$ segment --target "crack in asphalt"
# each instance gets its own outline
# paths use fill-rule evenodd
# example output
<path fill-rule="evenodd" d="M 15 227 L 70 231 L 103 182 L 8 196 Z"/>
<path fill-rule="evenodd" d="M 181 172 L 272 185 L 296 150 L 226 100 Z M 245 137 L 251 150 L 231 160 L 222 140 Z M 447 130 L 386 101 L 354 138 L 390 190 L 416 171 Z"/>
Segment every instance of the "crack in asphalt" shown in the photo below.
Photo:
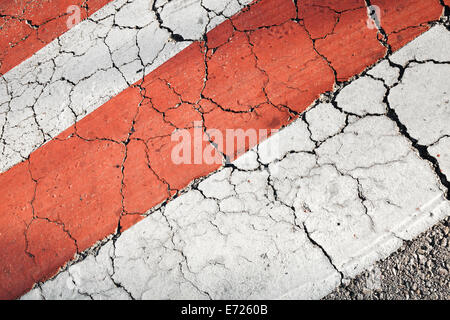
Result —
<path fill-rule="evenodd" d="M 114 246 L 122 231 L 121 220 L 124 215 L 131 214 L 137 214 L 147 216 L 158 210 L 164 211 L 165 204 L 190 190 L 199 190 L 197 185 L 216 172 L 195 180 L 187 187 L 182 190 L 176 190 L 171 188 L 170 184 L 153 169 L 148 143 L 151 138 L 146 141 L 133 137 L 136 118 L 143 102 L 147 100 L 155 111 L 163 115 L 163 121 L 174 128 L 180 129 L 166 118 L 166 112 L 159 111 L 145 91 L 142 85 L 146 73 L 145 69 L 153 64 L 166 48 L 166 44 L 161 48 L 151 62 L 146 64 L 141 56 L 138 38 L 138 32 L 147 26 L 152 22 L 143 27 L 134 27 L 120 26 L 116 21 L 116 14 L 131 2 L 127 1 L 115 10 L 111 27 L 104 37 L 98 37 L 107 48 L 111 59 L 111 65 L 107 68 L 98 68 L 94 72 L 75 81 L 62 77 L 58 79 L 52 79 L 57 69 L 56 55 L 49 60 L 52 64 L 51 76 L 47 82 L 29 81 L 23 85 L 38 87 L 38 94 L 30 108 L 34 122 L 41 136 L 41 140 L 36 147 L 42 146 L 48 141 L 52 139 L 52 135 L 41 126 L 35 106 L 47 86 L 60 81 L 67 83 L 72 87 L 68 96 L 69 102 L 67 106 L 74 118 L 74 136 L 86 141 L 107 141 L 116 143 L 124 146 L 124 156 L 120 167 L 121 173 L 121 182 L 120 191 L 122 210 L 119 218 L 116 233 L 112 237 Z M 311 139 L 315 145 L 314 150 L 310 152 L 318 158 L 316 151 L 324 142 L 338 135 L 342 134 L 350 123 L 350 117 L 362 118 L 375 115 L 369 114 L 362 116 L 346 111 L 339 107 L 336 98 L 343 88 L 357 79 L 367 76 L 382 82 L 387 91 L 383 100 L 387 109 L 386 116 L 396 124 L 400 134 L 409 140 L 412 146 L 421 158 L 431 164 L 441 184 L 447 189 L 446 198 L 450 201 L 450 184 L 445 174 L 441 171 L 439 163 L 428 151 L 428 146 L 419 144 L 417 140 L 408 133 L 408 129 L 400 120 L 394 109 L 390 106 L 388 98 L 391 90 L 401 83 L 406 70 L 412 63 L 426 63 L 449 64 L 450 62 L 441 62 L 430 60 L 424 61 L 410 60 L 405 67 L 391 61 L 392 49 L 388 42 L 388 36 L 380 26 L 378 31 L 382 37 L 378 40 L 387 49 L 385 57 L 379 61 L 387 60 L 390 66 L 399 69 L 399 76 L 395 85 L 389 87 L 383 79 L 376 78 L 368 74 L 367 70 L 348 81 L 338 81 L 337 72 L 330 61 L 316 49 L 315 44 L 317 39 L 313 39 L 302 20 L 298 18 L 299 4 L 294 0 L 297 17 L 276 25 L 266 26 L 248 30 L 240 30 L 234 25 L 232 20 L 224 15 L 224 11 L 216 12 L 206 7 L 201 0 L 201 6 L 208 14 L 213 13 L 216 17 L 221 16 L 232 21 L 233 33 L 241 32 L 246 35 L 250 49 L 255 61 L 254 67 L 262 73 L 265 79 L 263 89 L 267 103 L 274 108 L 286 108 L 293 118 L 298 117 L 306 123 Z M 309 110 L 313 110 L 321 102 L 328 101 L 338 110 L 346 116 L 345 124 L 338 132 L 321 141 L 313 141 L 310 126 L 306 118 L 307 111 L 303 113 L 296 112 L 288 106 L 277 106 L 270 100 L 265 88 L 270 81 L 269 75 L 258 63 L 258 55 L 253 51 L 254 45 L 249 37 L 253 31 L 282 25 L 292 20 L 303 27 L 311 40 L 314 50 L 318 57 L 324 60 L 333 72 L 335 80 L 335 89 L 331 92 L 326 92 L 317 99 Z M 77 126 L 80 116 L 73 107 L 73 92 L 78 85 L 91 78 L 101 71 L 107 72 L 112 69 L 116 70 L 128 86 L 139 88 L 142 100 L 136 109 L 136 113 L 131 123 L 127 138 L 123 142 L 99 137 L 93 138 L 84 137 L 78 133 Z M 167 186 L 168 196 L 164 202 L 146 212 L 126 212 L 124 203 L 125 199 L 124 190 L 125 171 L 128 149 L 128 144 L 132 139 L 143 143 L 148 167 L 159 180 Z M 175 90 L 167 80 L 162 79 L 175 94 L 180 98 L 180 102 L 195 106 L 202 119 L 203 131 L 206 135 L 208 130 L 202 109 L 197 107 L 201 99 L 207 99 L 224 112 L 237 113 L 252 113 L 260 106 L 256 105 L 244 111 L 238 111 L 222 106 L 211 98 L 203 95 L 209 78 L 208 68 L 209 62 L 217 50 L 208 48 L 208 40 L 207 35 L 208 27 L 213 18 L 209 16 L 201 39 L 189 39 L 176 32 L 164 23 L 161 13 L 167 3 L 158 8 L 155 1 L 151 8 L 160 29 L 167 31 L 173 41 L 193 43 L 200 40 L 204 42 L 204 57 L 205 75 L 198 101 L 193 102 L 183 99 L 183 95 Z M 138 50 L 137 58 L 130 63 L 138 60 L 142 68 L 142 83 L 135 85 L 130 82 L 121 70 L 122 65 L 118 66 L 114 60 L 113 53 L 106 40 L 114 27 L 136 29 L 135 44 Z M 34 185 L 34 193 L 31 203 L 34 218 L 28 223 L 24 232 L 25 240 L 27 245 L 26 254 L 34 257 L 28 250 L 28 243 L 27 234 L 33 221 L 40 219 L 55 224 L 61 228 L 73 242 L 77 253 L 75 259 L 62 268 L 60 272 L 68 270 L 69 266 L 84 260 L 91 253 L 93 248 L 80 252 L 77 241 L 66 227 L 63 221 L 54 221 L 46 217 L 36 217 L 34 208 L 37 186 L 39 181 L 33 178 L 29 156 L 21 156 L 23 161 L 27 161 L 29 166 L 30 179 Z M 319 248 L 333 267 L 339 274 L 342 282 L 344 275 L 334 264 L 330 255 L 312 236 L 308 230 L 305 221 L 300 225 L 296 224 L 294 219 L 294 223 L 297 228 L 304 230 L 310 242 L 315 246 Z M 11 104 L 14 98 L 21 97 L 12 93 L 7 80 L 1 75 L 6 85 L 7 94 L 11 98 L 7 103 L 6 119 L 0 131 L 0 141 L 5 146 L 9 146 L 4 137 L 5 127 L 8 122 L 8 115 L 12 110 Z M 291 209 L 295 217 L 295 209 L 279 199 L 268 169 L 268 165 L 261 163 L 257 152 L 258 169 L 262 168 L 269 174 L 267 179 L 268 188 L 272 189 L 274 200 Z M 374 223 L 365 204 L 366 198 L 361 190 L 360 181 L 347 173 L 343 173 L 333 166 L 341 175 L 350 176 L 356 181 L 358 186 L 357 195 L 365 209 L 365 213 L 370 219 L 373 227 Z M 224 168 L 231 168 L 232 172 L 239 169 L 229 161 L 228 156 L 221 152 L 210 137 L 209 141 L 224 159 Z M 64 50 L 60 38 L 58 38 L 59 54 L 70 54 L 74 57 L 83 57 L 87 51 L 79 55 L 74 52 Z M 440 21 L 432 22 L 443 24 L 448 28 L 449 8 L 440 0 L 445 9 L 444 14 Z M 174 233 L 167 217 L 163 214 L 172 232 L 172 241 L 175 249 L 183 256 L 186 266 L 190 272 L 187 259 L 182 250 L 178 249 L 173 239 Z M 121 284 L 113 279 L 115 270 L 110 277 L 116 287 L 123 289 L 130 298 L 134 299 L 133 295 Z M 339 12 L 328 7 L 338 14 L 334 28 L 330 33 L 323 36 L 324 38 L 333 33 L 342 13 L 353 9 Z M 200 292 L 206 295 L 211 299 L 211 295 L 206 291 L 195 286 L 193 282 L 184 276 L 187 281 Z M 85 19 L 97 24 L 108 19 L 108 16 L 96 21 L 91 17 Z M 25 21 L 32 28 L 37 29 L 42 25 L 33 25 L 31 21 Z M 102 240 L 96 247 L 97 252 L 106 240 Z M 85 11 L 89 11 L 88 0 L 84 2 Z M 253 4 L 243 6 L 243 10 L 250 9 Z M 15 19 L 19 18 L 0 15 L 0 17 Z M 183 265 L 179 263 L 180 270 L 183 275 Z M 366 6 L 370 6 L 370 0 L 365 0 Z M 114 257 L 111 258 L 114 271 Z M 40 288 L 41 283 L 39 281 L 36 286 Z M 92 300 L 92 295 L 79 292 L 88 295 Z M 175 191 L 174 195 L 170 196 L 171 192 Z"/>

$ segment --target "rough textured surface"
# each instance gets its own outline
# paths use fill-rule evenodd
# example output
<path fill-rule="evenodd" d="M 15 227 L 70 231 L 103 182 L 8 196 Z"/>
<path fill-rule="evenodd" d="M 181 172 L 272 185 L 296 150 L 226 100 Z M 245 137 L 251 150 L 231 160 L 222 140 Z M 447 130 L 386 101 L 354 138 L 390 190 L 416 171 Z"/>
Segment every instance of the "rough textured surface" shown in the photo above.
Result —
<path fill-rule="evenodd" d="M 208 76 L 202 91 L 203 96 L 228 111 L 246 112 L 263 103 L 287 106 L 295 112 L 302 111 L 316 99 L 319 94 L 332 89 L 334 81 L 345 81 L 385 56 L 392 49 L 385 47 L 389 34 L 382 33 L 386 39 L 380 40 L 381 34 L 374 28 L 367 28 L 366 4 L 363 0 L 327 1 L 318 8 L 312 1 L 303 1 L 296 7 L 296 2 L 266 0 L 256 1 L 251 7 L 232 19 L 232 15 L 244 8 L 250 1 L 231 0 L 150 2 L 146 0 L 115 0 L 91 14 L 99 5 L 84 1 L 84 10 L 92 15 L 54 40 L 20 65 L 0 76 L 0 171 L 5 171 L 19 162 L 26 160 L 30 153 L 79 121 L 130 85 L 139 85 L 143 77 L 195 41 L 206 39 L 207 53 L 203 60 Z M 408 6 L 402 2 L 402 19 L 397 19 L 391 4 L 383 3 L 382 8 L 388 10 L 389 25 L 396 30 L 408 26 L 412 28 L 440 18 L 444 7 L 435 0 L 420 1 L 420 11 L 416 4 Z M 404 44 L 416 37 L 417 33 L 401 36 Z M 227 59 L 236 51 L 246 59 Z M 191 17 L 180 25 L 178 16 Z M 221 23 L 220 27 L 205 37 L 205 33 Z M 252 85 L 241 86 L 235 79 Z M 314 28 L 329 25 L 323 31 Z M 7 25 L 15 19 L 8 16 Z"/>
<path fill-rule="evenodd" d="M 112 0 L 60 0 L 56 1 L 52 0 L 18 1 L 0 0 L 0 30 L 2 30 L 0 38 L 0 74 L 4 74 L 11 69 L 62 34 L 75 25 L 88 17 Z M 78 8 L 78 12 L 74 11 L 71 6 Z"/>
<path fill-rule="evenodd" d="M 324 97 L 298 119 L 236 160 L 205 179 L 196 180 L 185 193 L 155 211 L 150 211 L 148 217 L 124 232 L 116 235 L 86 253 L 51 280 L 41 284 L 21 298 L 26 299 L 53 299 L 68 298 L 106 299 L 112 296 L 133 299 L 174 298 L 216 299 L 223 298 L 249 299 L 256 298 L 320 298 L 327 295 L 336 285 L 345 283 L 403 246 L 404 251 L 412 252 L 416 247 L 409 242 L 450 214 L 446 176 L 440 173 L 440 166 L 448 166 L 447 157 L 435 158 L 414 139 L 396 114 L 390 101 L 396 89 L 417 90 L 406 81 L 409 73 L 432 78 L 438 83 L 448 83 L 448 73 L 439 71 L 439 67 L 446 68 L 448 64 L 429 61 L 419 65 L 429 68 L 416 68 L 418 64 L 410 62 L 403 67 L 377 67 L 359 77 L 356 81 L 345 84 L 334 93 Z M 447 273 L 448 253 L 435 246 L 436 258 L 431 264 L 433 273 Z M 433 232 L 432 240 L 424 251 L 432 249 L 433 241 L 447 249 L 448 227 L 445 222 L 443 231 Z M 421 93 L 424 101 L 440 101 L 442 91 L 438 88 Z M 432 297 L 434 285 L 429 275 L 424 270 L 425 288 L 417 287 Z M 405 274 L 400 280 L 406 282 L 414 267 L 414 263 L 402 269 Z M 363 87 L 366 97 L 362 102 L 350 99 Z M 444 297 L 448 279 L 434 293 Z M 396 255 L 377 266 L 387 265 L 389 271 Z M 386 271 L 386 287 L 395 279 Z M 401 72 L 384 72 L 380 69 L 400 68 Z M 386 293 L 383 297 L 401 297 L 401 293 Z M 439 109 L 439 105 L 428 103 L 428 109 Z M 370 297 L 383 296 L 374 289 Z M 419 38 L 410 44 L 414 46 L 423 39 Z M 376 278 L 371 285 L 378 286 Z"/>
<path fill-rule="evenodd" d="M 276 156 L 267 151 L 277 138 L 261 145 L 261 152 L 241 166 L 251 169 L 242 176 L 255 174 L 268 182 L 257 185 L 250 197 L 267 196 L 266 208 L 247 207 L 251 202 L 240 192 L 217 203 L 218 213 L 258 213 L 267 208 L 280 206 L 295 216 L 293 228 L 304 231 L 303 238 L 319 249 L 330 265 L 324 266 L 320 287 L 299 278 L 297 286 L 313 286 L 312 297 L 322 294 L 325 287 L 335 285 L 324 280 L 352 276 L 397 247 L 401 238 L 410 238 L 445 215 L 446 207 L 432 208 L 424 207 L 429 199 L 442 198 L 449 185 L 437 161 L 412 138 L 390 104 L 389 98 L 403 78 L 412 73 L 412 60 L 404 67 L 391 65 L 401 71 L 395 84 L 389 85 L 380 78 L 363 74 L 360 78 L 364 85 L 376 84 L 376 96 L 367 100 L 364 106 L 340 106 L 337 98 L 350 79 L 381 58 L 388 60 L 392 51 L 382 30 L 367 28 L 366 1 L 328 1 L 325 17 L 334 30 L 314 30 L 316 13 L 313 4 L 302 9 L 293 1 L 260 0 L 247 7 L 242 2 L 211 2 L 206 3 L 173 1 L 166 3 L 156 2 L 143 13 L 149 2 L 137 0 L 113 2 L 50 44 L 20 66 L 3 76 L 1 81 L 3 125 L 1 135 L 3 170 L 23 160 L 19 168 L 27 182 L 21 187 L 35 190 L 25 204 L 16 204 L 14 197 L 5 196 L 8 215 L 21 218 L 3 226 L 2 239 L 9 242 L 20 234 L 26 250 L 8 251 L 9 261 L 1 275 L 20 284 L 0 280 L 3 297 L 17 296 L 37 281 L 45 280 L 74 255 L 84 257 L 83 251 L 109 234 L 119 240 L 122 232 L 151 212 L 165 212 L 168 198 L 181 196 L 191 182 L 210 173 L 233 159 L 255 145 L 251 142 L 242 149 L 224 152 L 215 146 L 215 138 L 206 139 L 198 149 L 211 148 L 215 155 L 213 164 L 176 165 L 168 160 L 173 145 L 169 135 L 175 130 L 186 129 L 193 133 L 232 128 L 277 129 L 291 122 L 325 91 L 329 91 L 322 100 L 327 106 L 315 104 L 311 116 L 305 116 L 289 130 L 284 130 L 282 147 Z M 197 23 L 180 25 L 170 12 L 183 12 L 198 17 Z M 202 289 L 212 296 L 227 296 L 223 284 L 212 281 L 212 288 Z M 322 130 L 320 113 L 334 113 L 327 118 L 337 121 L 329 128 Z M 141 50 L 148 42 L 148 36 L 156 36 L 157 51 Z M 252 291 L 254 295 L 275 294 L 271 288 L 261 287 Z M 208 283 L 201 271 L 193 287 L 204 287 Z M 165 58 L 184 48 L 174 59 L 154 70 Z M 10 181 L 14 168 L 0 176 L 1 183 Z M 294 265 L 274 257 L 273 262 L 281 268 Z M 346 249 L 339 248 L 332 234 L 339 236 Z M 287 289 L 277 294 L 285 294 L 291 289 L 288 275 L 284 279 Z M 243 281 L 238 275 L 229 275 L 235 285 Z M 292 182 L 285 168 L 292 168 L 296 173 Z M 436 10 L 433 23 L 444 24 Z M 142 288 L 133 288 L 137 297 L 143 297 Z M 209 9 L 207 5 L 224 8 L 219 13 Z M 350 42 L 339 55 L 342 40 Z M 59 251 L 54 248 L 59 241 L 65 247 Z M 208 33 L 209 28 L 221 22 L 221 26 Z M 326 270 L 331 266 L 336 272 L 329 276 Z M 242 10 L 240 14 L 230 17 L 229 12 Z M 47 113 L 46 104 L 57 111 Z M 442 83 L 446 83 L 446 73 L 441 73 Z M 64 103 L 52 106 L 54 98 Z M 279 60 L 286 69 L 279 72 Z M 343 103 L 355 94 L 349 92 Z M 110 98 L 125 87 L 124 91 L 114 98 Z M 174 244 L 179 252 L 183 244 Z M 342 233 L 335 226 L 351 232 Z M 51 139 L 37 151 L 29 153 Z M 376 113 L 369 112 L 377 104 Z M 52 236 L 42 237 L 48 231 Z"/>
<path fill-rule="evenodd" d="M 442 9 L 443 3 L 439 0 L 430 1 L 412 0 L 396 0 L 395 6 L 391 6 L 392 2 L 389 0 L 370 0 L 371 4 L 380 8 L 379 18 L 381 27 L 386 35 L 387 44 L 394 50 L 396 50 L 409 42 L 409 39 L 419 35 L 429 28 L 429 22 L 435 19 L 434 17 L 442 13 Z"/>
<path fill-rule="evenodd" d="M 20 65 L 4 74 L 0 73 L 0 172 L 4 172 L 12 166 L 27 159 L 31 152 L 57 136 L 64 130 L 72 126 L 116 95 L 132 85 L 138 86 L 146 75 L 195 41 L 203 39 L 203 35 L 223 21 L 243 8 L 248 1 L 221 0 L 213 1 L 216 5 L 228 7 L 217 13 L 202 5 L 197 11 L 203 12 L 205 25 L 190 21 L 182 24 L 185 30 L 195 29 L 196 37 L 184 39 L 172 30 L 178 20 L 163 22 L 160 12 L 166 7 L 146 0 L 135 0 L 131 1 L 115 0 L 99 10 L 78 25 L 54 40 Z M 194 1 L 185 6 L 182 1 L 172 1 L 166 5 L 183 16 L 188 15 L 192 6 L 199 6 L 201 1 Z"/>
<path fill-rule="evenodd" d="M 367 271 L 358 276 L 346 285 L 341 286 L 323 299 L 359 299 L 383 299 L 392 300 L 415 299 L 450 300 L 450 263 L 449 218 L 448 218 L 421 235 L 413 241 L 407 241 L 393 254 L 388 258 L 377 263 Z"/>

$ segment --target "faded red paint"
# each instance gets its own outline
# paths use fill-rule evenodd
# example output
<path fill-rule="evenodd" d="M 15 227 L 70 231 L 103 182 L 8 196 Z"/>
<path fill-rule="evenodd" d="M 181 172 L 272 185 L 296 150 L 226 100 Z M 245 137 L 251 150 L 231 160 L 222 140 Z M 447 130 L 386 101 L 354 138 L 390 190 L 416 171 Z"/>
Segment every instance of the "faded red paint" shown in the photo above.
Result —
<path fill-rule="evenodd" d="M 394 51 L 397 50 L 424 32 L 429 28 L 428 22 L 439 19 L 442 14 L 444 9 L 439 0 L 396 0 L 394 5 L 392 0 L 373 0 L 371 3 L 381 8 L 381 25 L 388 36 L 388 42 Z"/>
<path fill-rule="evenodd" d="M 280 0 L 276 1 L 256 1 L 247 8 L 243 10 L 234 17 L 232 19 L 232 23 L 238 31 L 254 30 L 263 27 L 268 27 L 282 24 L 290 19 L 297 18 L 296 9 L 293 1 L 289 0 Z"/>
<path fill-rule="evenodd" d="M 27 251 L 28 244 L 25 235 L 27 229 L 33 218 L 33 213 L 31 204 L 34 194 L 34 190 L 35 186 L 30 175 L 27 162 L 23 162 L 0 175 L 0 192 L 1 196 L 0 209 L 0 299 L 12 299 L 22 294 L 31 287 L 34 282 L 38 279 L 34 276 L 35 264 L 32 256 Z"/>
<path fill-rule="evenodd" d="M 124 146 L 115 142 L 100 140 L 86 141 L 77 137 L 73 137 L 62 140 L 52 140 L 30 156 L 30 168 L 33 178 L 37 180 L 36 194 L 34 202 L 34 212 L 37 217 L 50 219 L 64 224 L 66 229 L 76 239 L 82 251 L 101 239 L 114 232 L 118 224 L 118 218 L 121 212 L 121 182 L 122 178 L 121 169 L 125 150 Z"/>
<path fill-rule="evenodd" d="M 124 178 L 123 185 L 124 209 L 126 213 L 144 213 L 151 208 L 174 194 L 169 190 L 169 186 L 157 176 L 150 162 L 146 144 L 142 141 L 132 140 L 127 146 L 127 156 L 124 165 Z"/>
<path fill-rule="evenodd" d="M 321 93 L 332 90 L 334 82 L 334 76 L 333 71 L 324 59 L 315 52 L 311 41 L 304 27 L 294 22 L 290 21 L 285 24 L 268 29 L 261 29 L 251 33 L 249 37 L 251 42 L 254 46 L 253 51 L 258 58 L 257 67 L 264 71 L 265 90 L 271 103 L 278 105 L 285 105 L 298 112 L 304 111 L 317 97 Z"/>
<path fill-rule="evenodd" d="M 203 94 L 221 106 L 230 110 L 237 111 L 244 111 L 254 106 L 265 102 L 266 98 L 263 89 L 267 81 L 264 72 L 258 68 L 256 58 L 252 52 L 252 47 L 246 34 L 241 32 L 236 32 L 226 44 L 216 49 L 215 53 L 209 58 L 208 65 L 208 79 Z M 238 51 L 240 53 L 233 59 L 229 58 L 235 56 Z"/>
<path fill-rule="evenodd" d="M 333 9 L 328 7 L 316 6 L 302 2 L 299 5 L 301 9 L 300 12 L 300 18 L 303 19 L 305 28 L 308 32 L 310 38 L 315 39 L 324 38 L 330 34 L 332 34 L 337 23 L 339 18 L 340 14 Z M 322 23 L 317 23 L 318 20 L 322 21 Z"/>
<path fill-rule="evenodd" d="M 315 46 L 318 52 L 326 58 L 336 72 L 337 79 L 340 81 L 346 81 L 356 74 L 360 73 L 368 66 L 373 64 L 386 55 L 386 48 L 377 40 L 377 30 L 367 28 L 367 8 L 362 8 L 344 12 L 340 16 L 339 21 L 335 27 L 334 32 L 323 39 L 318 39 Z"/>

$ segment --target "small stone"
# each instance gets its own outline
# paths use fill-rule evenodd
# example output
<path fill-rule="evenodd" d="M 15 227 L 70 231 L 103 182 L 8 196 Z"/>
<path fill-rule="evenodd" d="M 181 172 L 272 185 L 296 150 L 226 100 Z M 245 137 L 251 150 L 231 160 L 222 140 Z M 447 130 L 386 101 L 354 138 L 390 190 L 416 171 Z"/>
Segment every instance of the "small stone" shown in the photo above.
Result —
<path fill-rule="evenodd" d="M 439 275 L 444 276 L 446 276 L 448 273 L 449 272 L 445 269 L 441 267 L 437 269 L 437 271 Z"/>
<path fill-rule="evenodd" d="M 443 231 L 445 235 L 448 235 L 449 233 L 449 227 L 447 226 L 443 228 Z"/>
<path fill-rule="evenodd" d="M 425 256 L 420 254 L 418 254 L 418 259 L 420 264 L 425 264 L 426 262 L 427 261 Z"/>
<path fill-rule="evenodd" d="M 365 287 L 362 291 L 365 296 L 370 296 L 372 292 L 372 291 L 366 288 Z"/>

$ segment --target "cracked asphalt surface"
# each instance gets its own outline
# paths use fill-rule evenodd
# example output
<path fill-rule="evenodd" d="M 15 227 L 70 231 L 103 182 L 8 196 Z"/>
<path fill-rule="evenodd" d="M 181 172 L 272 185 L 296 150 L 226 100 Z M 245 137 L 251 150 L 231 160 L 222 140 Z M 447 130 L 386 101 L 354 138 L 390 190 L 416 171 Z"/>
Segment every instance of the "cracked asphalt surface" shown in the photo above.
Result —
<path fill-rule="evenodd" d="M 31 56 L 37 51 L 59 36 L 68 29 L 67 22 L 76 23 L 75 19 L 68 8 L 72 6 L 78 7 L 80 15 L 79 19 L 83 20 L 97 10 L 109 2 L 108 0 L 60 0 L 57 4 L 43 1 L 12 1 L 2 0 L 0 3 L 0 27 L 2 31 L 2 40 L 0 44 L 0 74 L 4 74 L 22 61 Z"/>
<path fill-rule="evenodd" d="M 434 162 L 416 145 L 419 140 L 435 141 L 432 130 L 422 134 L 406 133 L 400 116 L 393 116 L 393 111 L 404 107 L 419 112 L 414 104 L 396 103 L 395 98 L 397 90 L 417 89 L 417 80 L 424 84 L 415 98 L 433 98 L 445 104 L 446 91 L 438 85 L 448 76 L 446 58 L 442 60 L 440 49 L 428 51 L 426 57 L 416 56 L 400 65 L 380 63 L 330 96 L 325 96 L 299 119 L 213 175 L 193 183 L 188 191 L 162 207 L 149 212 L 147 218 L 124 233 L 114 236 L 82 257 L 55 278 L 40 285 L 22 298 L 65 299 L 69 298 L 108 299 L 112 298 L 137 299 L 172 298 L 218 299 L 225 298 L 322 298 L 340 283 L 344 283 L 406 243 L 423 230 L 449 215 L 449 203 L 443 197 L 448 191 L 436 169 L 445 159 L 440 157 Z M 437 25 L 431 31 L 392 56 L 392 61 L 401 61 L 412 47 L 447 36 L 449 31 Z M 356 103 L 352 96 L 361 93 L 361 87 L 365 93 L 366 103 Z M 441 128 L 434 122 L 435 129 L 448 130 L 443 118 Z M 275 145 L 278 149 L 276 156 L 271 151 Z M 425 95 L 431 87 L 433 95 Z M 417 247 L 408 245 L 409 251 Z"/>
<path fill-rule="evenodd" d="M 334 2 L 319 12 L 330 20 L 323 30 L 310 21 L 318 8 L 308 2 L 274 1 L 257 1 L 251 8 L 238 1 L 192 1 L 188 7 L 180 7 L 180 1 L 155 2 L 148 11 L 148 1 L 113 1 L 70 31 L 55 40 L 25 62 L 2 76 L 0 83 L 1 165 L 5 181 L 20 180 L 23 196 L 13 195 L 14 208 L 27 205 L 17 216 L 18 233 L 24 233 L 24 243 L 16 245 L 23 267 L 31 269 L 38 265 L 37 275 L 25 275 L 27 283 L 39 283 L 25 298 L 130 299 L 165 298 L 321 298 L 339 284 L 349 280 L 449 214 L 449 154 L 448 75 L 450 71 L 448 16 L 441 16 L 445 2 L 436 1 L 425 17 L 420 16 L 411 25 L 390 27 L 389 12 L 385 12 L 387 29 L 355 28 L 354 41 L 371 50 L 348 46 L 339 54 L 336 49 L 348 32 L 343 30 L 349 21 L 366 26 L 368 1 Z M 168 153 L 173 129 L 196 130 L 196 120 L 216 151 L 217 163 L 178 170 L 154 155 Z M 236 152 L 229 153 L 217 146 L 210 130 L 242 127 L 285 128 L 236 160 Z M 301 46 L 303 63 L 293 56 L 284 55 L 282 64 L 273 64 L 274 58 Z M 319 79 L 314 83 L 288 75 L 291 67 Z M 52 241 L 63 247 L 57 250 L 43 238 L 41 229 L 52 229 Z M 48 282 L 46 277 L 75 256 L 73 260 Z M 432 28 L 400 51 L 392 51 L 426 30 Z M 161 64 L 177 53 L 183 63 Z M 86 165 L 84 177 L 69 168 Z M 195 23 L 180 23 L 179 15 L 192 18 Z M 99 118 L 109 124 L 107 129 L 95 125 Z M 56 251 L 58 258 L 51 267 L 46 264 Z M 104 228 L 91 234 L 85 225 Z M 125 102 L 129 104 L 118 113 L 115 109 Z M 69 188 L 55 189 L 55 181 Z M 81 226 L 78 212 L 86 212 Z M 63 207 L 52 204 L 70 199 Z M 229 59 L 239 51 L 237 62 Z M 95 62 L 95 69 L 82 61 Z M 367 66 L 378 61 L 376 66 L 365 71 Z M 229 18 L 243 8 L 241 15 Z M 279 148 L 275 156 L 269 150 Z M 289 38 L 296 41 L 289 47 Z M 155 40 L 149 45 L 148 36 Z"/>

